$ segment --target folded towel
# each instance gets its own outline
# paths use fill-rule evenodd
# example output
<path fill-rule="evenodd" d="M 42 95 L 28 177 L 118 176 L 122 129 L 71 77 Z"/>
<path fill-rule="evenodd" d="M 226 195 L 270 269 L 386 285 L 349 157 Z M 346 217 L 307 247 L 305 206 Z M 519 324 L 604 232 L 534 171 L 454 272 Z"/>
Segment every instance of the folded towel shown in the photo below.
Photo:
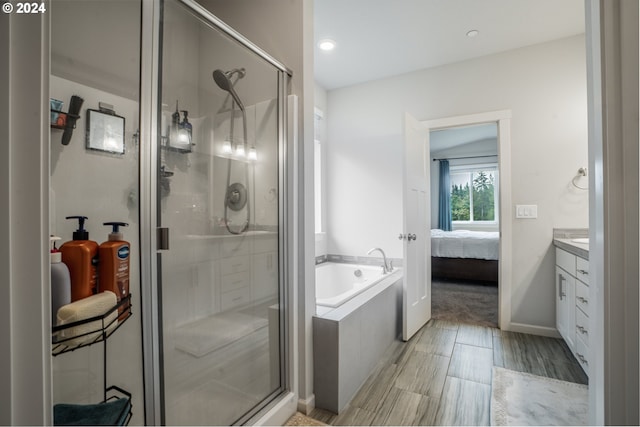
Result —
<path fill-rule="evenodd" d="M 87 319 L 104 314 L 117 305 L 117 297 L 112 291 L 106 291 L 60 307 L 57 313 L 57 323 L 59 326 Z M 93 341 L 102 333 L 103 325 L 108 332 L 115 328 L 117 324 L 118 311 L 116 309 L 103 320 L 97 320 L 59 331 L 58 342 L 67 339 L 69 340 L 62 343 L 70 347 L 79 345 Z M 70 339 L 73 337 L 79 337 L 74 339 Z"/>
<path fill-rule="evenodd" d="M 58 404 L 54 406 L 54 425 L 107 425 L 120 426 L 125 425 L 131 408 L 131 404 L 129 399 L 121 398 L 98 404 L 79 405 L 77 404 Z"/>

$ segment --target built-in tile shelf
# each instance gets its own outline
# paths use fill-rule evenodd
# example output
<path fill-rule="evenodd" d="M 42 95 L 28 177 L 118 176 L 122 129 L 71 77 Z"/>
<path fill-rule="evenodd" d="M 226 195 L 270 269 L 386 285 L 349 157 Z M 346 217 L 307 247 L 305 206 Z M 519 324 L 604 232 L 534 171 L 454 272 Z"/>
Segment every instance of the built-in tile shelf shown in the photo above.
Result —
<path fill-rule="evenodd" d="M 381 257 L 343 255 L 330 254 L 324 255 L 316 256 L 315 261 L 316 265 L 327 262 L 344 263 L 366 265 L 375 265 L 373 266 L 381 265 Z M 389 258 L 388 256 L 387 260 L 392 262 L 394 267 L 403 267 L 403 258 Z"/>
<path fill-rule="evenodd" d="M 217 234 L 195 235 L 186 235 L 185 238 L 187 240 L 193 240 L 197 241 L 206 240 L 216 240 L 243 237 L 253 237 L 268 236 L 272 236 L 278 233 L 274 231 L 258 230 L 253 230 L 237 234 Z"/>

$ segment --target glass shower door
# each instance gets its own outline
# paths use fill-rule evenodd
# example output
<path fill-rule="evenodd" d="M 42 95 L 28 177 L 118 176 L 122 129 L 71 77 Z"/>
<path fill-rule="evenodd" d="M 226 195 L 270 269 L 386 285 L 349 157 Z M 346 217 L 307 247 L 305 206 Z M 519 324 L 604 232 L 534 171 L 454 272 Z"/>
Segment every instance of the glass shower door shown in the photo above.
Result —
<path fill-rule="evenodd" d="M 164 4 L 161 37 L 161 72 L 159 92 L 158 207 L 158 223 L 170 229 L 170 249 L 161 253 L 159 283 L 162 375 L 163 423 L 173 425 L 228 425 L 243 421 L 282 390 L 282 328 L 280 280 L 279 143 L 279 84 L 281 71 L 213 26 L 211 22 L 176 0 L 166 0 Z"/>

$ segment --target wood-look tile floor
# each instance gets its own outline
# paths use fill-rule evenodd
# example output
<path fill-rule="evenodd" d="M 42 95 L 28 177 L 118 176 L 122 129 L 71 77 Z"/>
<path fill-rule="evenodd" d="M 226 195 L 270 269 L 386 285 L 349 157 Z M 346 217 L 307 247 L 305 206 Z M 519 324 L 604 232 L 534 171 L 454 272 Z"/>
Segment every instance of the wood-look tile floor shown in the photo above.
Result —
<path fill-rule="evenodd" d="M 503 332 L 498 329 L 443 320 L 431 320 L 409 342 L 395 342 L 352 400 L 339 415 L 320 409 L 315 409 L 309 416 L 331 425 L 489 425 L 492 367 L 496 366 L 577 383 L 586 384 L 588 379 L 563 340 L 511 332 Z"/>

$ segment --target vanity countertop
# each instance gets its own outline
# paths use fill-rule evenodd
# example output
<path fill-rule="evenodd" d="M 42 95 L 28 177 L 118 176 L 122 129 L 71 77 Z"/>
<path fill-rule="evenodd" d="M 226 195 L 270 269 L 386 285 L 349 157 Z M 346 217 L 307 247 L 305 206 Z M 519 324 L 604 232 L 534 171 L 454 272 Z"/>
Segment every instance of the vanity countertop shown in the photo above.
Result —
<path fill-rule="evenodd" d="M 553 242 L 555 246 L 577 256 L 587 260 L 589 259 L 589 243 L 581 243 L 575 242 L 569 238 L 554 238 Z"/>
<path fill-rule="evenodd" d="M 553 229 L 553 244 L 557 247 L 577 256 L 587 260 L 589 259 L 589 242 L 584 242 L 585 238 L 588 238 L 588 229 Z"/>

